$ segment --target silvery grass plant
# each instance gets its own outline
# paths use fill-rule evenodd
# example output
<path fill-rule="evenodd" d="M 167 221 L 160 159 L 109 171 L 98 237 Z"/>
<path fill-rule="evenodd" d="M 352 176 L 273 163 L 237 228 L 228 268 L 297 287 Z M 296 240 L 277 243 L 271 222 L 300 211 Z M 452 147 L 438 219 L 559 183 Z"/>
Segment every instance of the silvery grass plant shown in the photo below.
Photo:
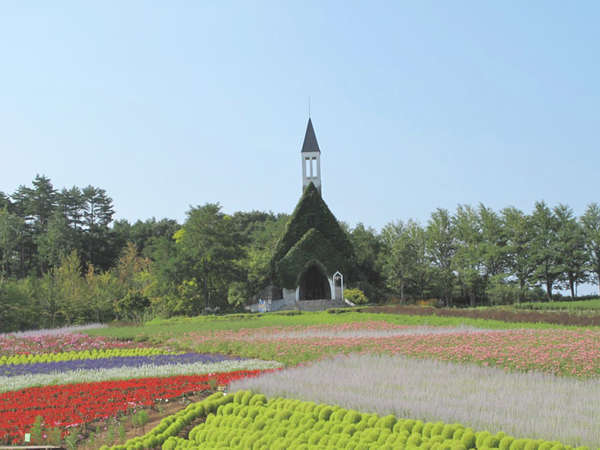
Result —
<path fill-rule="evenodd" d="M 31 330 L 18 332 L 0 333 L 0 338 L 9 336 L 20 337 L 33 337 L 55 335 L 59 335 L 77 333 L 81 331 L 86 330 L 102 328 L 106 328 L 108 326 L 106 324 L 94 323 L 89 324 L 73 326 L 69 326 L 60 328 L 49 329 Z"/>
<path fill-rule="evenodd" d="M 181 375 L 193 375 L 229 372 L 243 370 L 264 370 L 278 368 L 283 365 L 275 361 L 266 361 L 255 359 L 246 360 L 230 360 L 214 363 L 207 363 L 199 362 L 187 364 L 156 365 L 150 364 L 137 367 L 123 367 L 104 369 L 82 369 L 70 371 L 12 376 L 0 376 L 0 392 L 15 391 L 29 387 L 79 383 L 85 383 L 112 380 L 153 377 L 167 377 Z"/>
<path fill-rule="evenodd" d="M 278 396 L 333 404 L 363 412 L 374 412 L 380 415 L 394 414 L 398 417 L 450 423 L 458 422 L 478 430 L 487 430 L 493 433 L 501 431 L 516 437 L 552 440 L 558 440 L 572 446 L 580 445 L 597 446 L 600 441 L 600 384 L 597 379 L 582 380 L 534 372 L 522 373 L 510 373 L 497 368 L 384 355 L 341 355 L 309 365 L 266 374 L 260 377 L 232 382 L 231 391 L 251 389 L 271 397 Z"/>

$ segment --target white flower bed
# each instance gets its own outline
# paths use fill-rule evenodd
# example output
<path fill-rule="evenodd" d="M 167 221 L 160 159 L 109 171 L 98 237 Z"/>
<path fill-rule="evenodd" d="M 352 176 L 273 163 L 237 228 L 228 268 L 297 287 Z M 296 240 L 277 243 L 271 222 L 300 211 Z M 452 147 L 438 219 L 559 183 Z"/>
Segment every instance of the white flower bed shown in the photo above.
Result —
<path fill-rule="evenodd" d="M 179 375 L 192 375 L 228 372 L 243 370 L 262 370 L 278 368 L 283 365 L 274 361 L 266 361 L 254 359 L 246 360 L 229 360 L 216 363 L 202 363 L 163 365 L 145 365 L 138 367 L 129 367 L 105 369 L 81 370 L 62 372 L 56 372 L 48 374 L 23 375 L 11 377 L 0 377 L 0 392 L 13 391 L 35 386 L 59 385 L 64 384 L 83 383 L 112 380 L 151 377 L 167 377 Z"/>

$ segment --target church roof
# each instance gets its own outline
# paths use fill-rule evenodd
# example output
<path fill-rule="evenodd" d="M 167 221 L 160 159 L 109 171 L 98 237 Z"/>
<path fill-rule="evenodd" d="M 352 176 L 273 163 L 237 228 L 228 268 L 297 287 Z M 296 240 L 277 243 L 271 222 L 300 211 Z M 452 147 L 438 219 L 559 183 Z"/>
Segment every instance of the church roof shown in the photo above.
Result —
<path fill-rule="evenodd" d="M 304 140 L 301 152 L 320 152 L 319 146 L 316 137 L 312 123 L 311 119 L 309 118 L 306 131 Z"/>
<path fill-rule="evenodd" d="M 297 276 L 303 272 L 305 263 L 314 259 L 319 261 L 325 268 L 328 276 L 339 270 L 347 274 L 354 265 L 355 257 L 351 242 L 322 198 L 312 181 L 306 188 L 287 224 L 285 233 L 277 243 L 271 262 L 273 277 L 283 287 L 291 289 L 297 287 Z"/>

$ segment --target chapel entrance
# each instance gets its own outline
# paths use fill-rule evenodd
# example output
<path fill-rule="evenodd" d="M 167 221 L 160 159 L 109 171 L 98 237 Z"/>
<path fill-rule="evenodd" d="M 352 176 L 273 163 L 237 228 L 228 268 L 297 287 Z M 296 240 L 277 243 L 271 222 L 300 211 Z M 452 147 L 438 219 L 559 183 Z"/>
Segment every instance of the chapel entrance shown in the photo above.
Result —
<path fill-rule="evenodd" d="M 299 291 L 299 300 L 331 300 L 331 290 L 329 282 L 326 276 L 318 266 L 313 264 L 307 268 L 300 278 Z"/>

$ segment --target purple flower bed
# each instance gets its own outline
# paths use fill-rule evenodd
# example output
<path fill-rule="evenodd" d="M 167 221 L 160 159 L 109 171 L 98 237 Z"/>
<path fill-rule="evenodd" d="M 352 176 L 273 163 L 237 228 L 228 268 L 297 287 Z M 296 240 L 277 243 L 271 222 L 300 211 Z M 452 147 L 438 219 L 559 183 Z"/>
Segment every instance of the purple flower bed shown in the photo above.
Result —
<path fill-rule="evenodd" d="M 77 360 L 44 363 L 0 365 L 0 376 L 12 376 L 32 374 L 39 374 L 91 369 L 107 369 L 121 367 L 137 367 L 145 365 L 164 365 L 185 364 L 201 362 L 206 363 L 214 363 L 226 360 L 241 360 L 242 358 L 218 354 L 185 353 L 187 354 L 171 355 L 135 356 Z"/>

